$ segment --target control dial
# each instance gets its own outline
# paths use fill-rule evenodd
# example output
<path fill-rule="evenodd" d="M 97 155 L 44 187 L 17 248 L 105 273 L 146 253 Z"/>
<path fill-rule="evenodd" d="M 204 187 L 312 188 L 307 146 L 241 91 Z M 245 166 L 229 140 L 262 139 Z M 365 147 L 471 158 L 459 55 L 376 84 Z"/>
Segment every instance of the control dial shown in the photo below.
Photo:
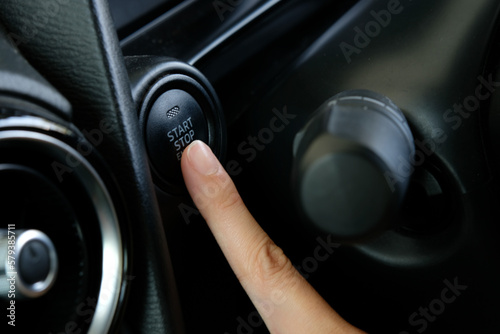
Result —
<path fill-rule="evenodd" d="M 375 92 L 364 90 L 354 90 L 338 94 L 321 106 L 312 116 L 310 120 L 296 136 L 294 144 L 295 163 L 292 182 L 299 207 L 305 221 L 310 225 L 342 241 L 356 240 L 368 237 L 387 228 L 400 205 L 407 189 L 411 172 L 404 168 L 404 162 L 411 163 L 415 151 L 413 137 L 407 122 L 401 110 L 388 98 Z"/>

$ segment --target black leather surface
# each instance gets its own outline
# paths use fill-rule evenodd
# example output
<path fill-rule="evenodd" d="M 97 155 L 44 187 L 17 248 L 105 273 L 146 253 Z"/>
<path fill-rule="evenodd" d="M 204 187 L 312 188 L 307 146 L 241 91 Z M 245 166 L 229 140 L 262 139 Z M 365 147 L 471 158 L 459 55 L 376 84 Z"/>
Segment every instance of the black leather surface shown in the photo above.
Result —
<path fill-rule="evenodd" d="M 43 105 L 52 112 L 66 120 L 71 119 L 71 107 L 68 101 L 58 92 L 48 84 L 46 80 L 37 73 L 27 62 L 12 43 L 12 39 L 8 35 L 4 28 L 0 23 L 0 76 L 3 80 L 0 80 L 0 95 L 16 96 L 26 101 L 32 102 Z"/>
<path fill-rule="evenodd" d="M 0 4 L 0 18 L 21 50 L 34 67 L 72 103 L 74 111 L 74 122 L 82 130 L 99 130 L 105 137 L 96 147 L 111 168 L 121 189 L 130 220 L 133 242 L 132 260 L 133 268 L 127 275 L 135 276 L 131 282 L 125 318 L 130 324 L 133 332 L 150 333 L 181 333 L 183 329 L 180 313 L 180 309 L 167 246 L 147 163 L 144 146 L 137 124 L 137 119 L 121 54 L 106 2 L 99 0 L 22 0 L 3 0 Z M 102 132 L 102 119 L 108 124 Z"/>

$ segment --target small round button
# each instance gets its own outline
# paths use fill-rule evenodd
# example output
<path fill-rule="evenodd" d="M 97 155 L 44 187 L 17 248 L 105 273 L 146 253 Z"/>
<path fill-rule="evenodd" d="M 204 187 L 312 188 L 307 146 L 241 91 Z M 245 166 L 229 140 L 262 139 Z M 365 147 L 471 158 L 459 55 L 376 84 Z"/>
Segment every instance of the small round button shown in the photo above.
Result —
<path fill-rule="evenodd" d="M 44 233 L 38 230 L 33 229 L 27 230 L 16 230 L 15 234 L 11 234 L 12 230 L 0 229 L 0 258 L 4 257 L 4 262 L 0 264 L 0 280 L 5 281 L 9 281 L 9 284 L 0 284 L 0 295 L 7 295 L 8 291 L 12 289 L 11 285 L 15 285 L 16 289 L 16 298 L 39 298 L 48 292 L 55 282 L 58 270 L 58 259 L 55 247 L 49 237 Z M 9 255 L 11 261 L 7 261 L 7 255 Z M 17 237 L 14 239 L 9 238 L 13 235 Z M 15 245 L 12 244 L 12 240 L 15 240 Z"/>
<path fill-rule="evenodd" d="M 178 89 L 173 89 L 165 92 L 154 102 L 147 118 L 146 129 L 146 143 L 150 159 L 154 168 L 158 174 L 168 182 L 172 184 L 179 185 L 183 182 L 180 166 L 180 162 L 184 149 L 192 142 L 197 139 L 208 143 L 209 138 L 208 125 L 202 109 L 194 97 L 182 90 Z"/>
<path fill-rule="evenodd" d="M 49 251 L 45 244 L 38 240 L 30 240 L 23 247 L 19 255 L 19 273 L 24 282 L 31 285 L 45 280 L 49 274 L 51 265 Z"/>

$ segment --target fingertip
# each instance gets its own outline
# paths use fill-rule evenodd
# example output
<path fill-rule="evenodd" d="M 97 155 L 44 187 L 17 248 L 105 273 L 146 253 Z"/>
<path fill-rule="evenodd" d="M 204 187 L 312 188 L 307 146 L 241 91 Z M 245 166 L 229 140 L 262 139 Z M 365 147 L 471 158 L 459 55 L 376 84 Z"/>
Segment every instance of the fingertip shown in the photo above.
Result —
<path fill-rule="evenodd" d="M 219 208 L 224 207 L 227 202 L 233 197 L 235 190 L 231 187 L 232 181 L 208 145 L 197 139 L 187 147 L 183 154 L 181 161 L 181 166 L 184 180 L 188 191 L 197 207 L 207 219 L 220 213 Z"/>
<path fill-rule="evenodd" d="M 216 174 L 220 168 L 220 164 L 217 158 L 213 153 L 209 146 L 203 142 L 199 140 L 194 140 L 186 149 L 182 157 L 181 165 L 185 165 L 188 164 L 201 175 L 207 176 Z M 186 167 L 182 166 L 183 172 Z M 182 163 L 184 160 L 184 164 Z"/>
<path fill-rule="evenodd" d="M 187 147 L 184 152 L 181 159 L 181 164 L 183 176 L 187 189 L 193 201 L 209 225 L 212 222 L 223 220 L 228 217 L 237 217 L 246 210 L 241 198 L 231 178 L 225 170 L 211 150 L 210 147 L 201 141 L 196 140 Z"/>

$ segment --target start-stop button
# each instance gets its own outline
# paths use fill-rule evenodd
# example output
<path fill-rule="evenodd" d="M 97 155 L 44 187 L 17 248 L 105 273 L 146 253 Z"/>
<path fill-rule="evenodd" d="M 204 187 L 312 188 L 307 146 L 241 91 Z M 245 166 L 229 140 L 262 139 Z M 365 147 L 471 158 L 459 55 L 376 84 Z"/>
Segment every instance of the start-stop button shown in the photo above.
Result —
<path fill-rule="evenodd" d="M 195 140 L 204 141 L 222 163 L 226 146 L 226 128 L 221 104 L 213 87 L 207 78 L 198 70 L 190 65 L 171 58 L 152 56 L 137 56 L 135 57 L 126 57 L 125 61 L 128 71 L 133 96 L 138 108 L 139 125 L 146 144 L 153 180 L 158 187 L 165 192 L 175 195 L 184 195 L 187 191 L 182 176 L 180 165 L 182 154 L 189 144 Z"/>
<path fill-rule="evenodd" d="M 151 162 L 158 173 L 168 182 L 174 184 L 182 184 L 182 175 L 180 167 L 180 162 L 184 149 L 192 142 L 197 139 L 208 143 L 209 139 L 208 124 L 201 107 L 194 97 L 182 90 L 178 89 L 173 89 L 165 92 L 159 96 L 152 106 L 146 121 L 146 142 L 147 148 Z"/>

